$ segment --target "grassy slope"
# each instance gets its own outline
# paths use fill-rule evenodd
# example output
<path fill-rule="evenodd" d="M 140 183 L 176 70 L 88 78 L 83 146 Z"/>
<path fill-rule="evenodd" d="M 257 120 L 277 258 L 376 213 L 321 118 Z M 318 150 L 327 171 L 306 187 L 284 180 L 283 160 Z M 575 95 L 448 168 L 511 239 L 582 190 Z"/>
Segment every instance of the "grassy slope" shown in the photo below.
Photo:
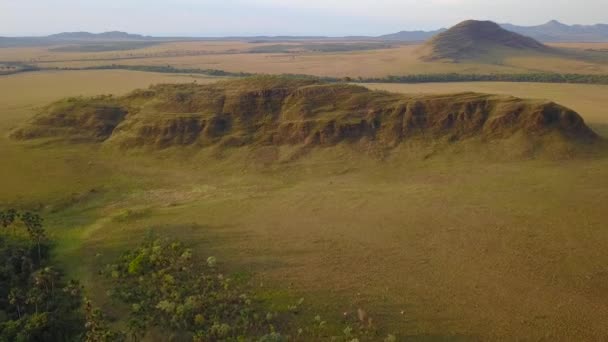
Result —
<path fill-rule="evenodd" d="M 2 137 L 0 148 L 10 161 L 3 166 L 0 187 L 12 189 L 1 194 L 0 201 L 19 201 L 20 189 L 26 189 L 31 197 L 59 210 L 48 214 L 52 231 L 59 239 L 64 263 L 86 280 L 90 290 L 100 297 L 103 292 L 94 276 L 95 268 L 124 244 L 134 243 L 151 228 L 213 250 L 233 268 L 255 271 L 261 287 L 278 284 L 303 293 L 308 301 L 318 304 L 325 315 L 338 316 L 361 305 L 379 324 L 418 338 L 456 337 L 489 339 L 526 338 L 600 339 L 608 334 L 602 317 L 606 315 L 606 259 L 605 205 L 608 198 L 608 158 L 579 161 L 491 163 L 470 152 L 449 153 L 426 160 L 403 145 L 401 155 L 382 163 L 343 146 L 319 151 L 293 164 L 264 167 L 259 163 L 270 150 L 253 153 L 231 150 L 217 156 L 210 151 L 197 155 L 171 150 L 151 156 L 112 154 L 87 147 L 62 147 L 35 149 L 11 143 Z M 77 73 L 31 74 L 0 79 L 0 128 L 3 132 L 33 114 L 31 109 L 59 96 L 123 91 L 173 77 L 114 71 Z M 24 91 L 33 84 L 38 84 L 38 91 Z"/>

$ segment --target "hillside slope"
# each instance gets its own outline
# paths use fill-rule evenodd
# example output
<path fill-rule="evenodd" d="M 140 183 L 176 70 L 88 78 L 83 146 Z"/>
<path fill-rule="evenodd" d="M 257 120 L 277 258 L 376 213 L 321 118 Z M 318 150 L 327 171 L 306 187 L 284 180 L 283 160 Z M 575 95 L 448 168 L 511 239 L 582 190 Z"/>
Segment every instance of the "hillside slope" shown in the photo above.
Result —
<path fill-rule="evenodd" d="M 505 54 L 510 51 L 536 53 L 540 53 L 551 52 L 550 48 L 533 39 L 501 28 L 498 24 L 488 21 L 478 21 L 470 20 L 461 23 L 444 32 L 437 35 L 427 42 L 422 49 L 422 59 L 429 61 L 438 60 L 449 60 L 456 61 L 480 58 L 497 53 Z"/>
<path fill-rule="evenodd" d="M 52 138 L 69 141 L 99 142 L 124 148 L 144 147 L 158 149 L 179 146 L 258 146 L 303 144 L 307 146 L 328 146 L 343 142 L 369 141 L 389 148 L 407 140 L 442 141 L 449 143 L 471 139 L 486 141 L 523 137 L 535 142 L 542 142 L 545 137 L 558 137 L 568 143 L 596 140 L 596 136 L 576 112 L 550 102 L 523 100 L 518 98 L 471 93 L 449 95 L 411 96 L 369 90 L 363 87 L 345 84 L 326 84 L 311 80 L 293 79 L 267 76 L 203 85 L 190 84 L 158 85 L 120 97 L 71 98 L 51 104 L 25 126 L 12 132 L 12 137 L 18 139 Z"/>

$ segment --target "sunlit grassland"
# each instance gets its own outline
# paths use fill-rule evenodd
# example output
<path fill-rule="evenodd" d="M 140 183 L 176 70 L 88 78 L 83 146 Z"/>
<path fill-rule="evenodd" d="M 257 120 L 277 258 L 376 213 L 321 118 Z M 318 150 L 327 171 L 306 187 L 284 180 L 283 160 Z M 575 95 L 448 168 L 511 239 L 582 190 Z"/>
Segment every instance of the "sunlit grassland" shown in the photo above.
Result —
<path fill-rule="evenodd" d="M 98 268 L 127 246 L 137 244 L 149 232 L 178 239 L 217 256 L 229 269 L 250 274 L 256 288 L 272 297 L 304 296 L 321 315 L 337 318 L 362 306 L 379 325 L 413 338 L 453 338 L 495 340 L 511 338 L 600 339 L 607 334 L 604 320 L 608 296 L 605 290 L 608 234 L 605 229 L 608 194 L 608 160 L 605 153 L 581 159 L 489 161 L 477 145 L 451 149 L 430 157 L 425 153 L 404 145 L 382 160 L 348 144 L 317 150 L 291 163 L 264 163 L 262 150 L 241 149 L 137 151 L 121 151 L 93 145 L 37 145 L 17 143 L 6 138 L 6 133 L 35 113 L 34 109 L 60 97 L 109 93 L 119 94 L 156 82 L 206 82 L 213 79 L 122 71 L 31 73 L 0 78 L 0 153 L 2 157 L 0 202 L 42 210 L 50 233 L 57 241 L 56 257 L 72 276 L 82 278 L 91 295 L 103 303 L 105 290 L 97 275 Z M 484 91 L 551 99 L 576 110 L 599 131 L 608 121 L 603 86 L 490 83 L 412 85 L 372 85 L 382 89 L 415 93 L 428 92 Z M 287 153 L 286 147 L 274 152 Z"/>
<path fill-rule="evenodd" d="M 67 67 L 78 68 L 116 64 L 127 65 L 146 65 L 163 66 L 170 65 L 177 68 L 217 69 L 232 72 L 283 74 L 305 74 L 319 76 L 363 78 L 435 73 L 461 73 L 470 74 L 550 72 L 589 74 L 604 74 L 608 72 L 608 53 L 600 51 L 603 45 L 580 45 L 573 44 L 557 47 L 566 49 L 564 53 L 548 54 L 510 52 L 506 58 L 501 51 L 495 51 L 478 60 L 462 61 L 458 63 L 438 62 L 424 62 L 419 59 L 421 46 L 416 44 L 406 45 L 395 44 L 390 48 L 381 48 L 372 50 L 337 52 L 326 52 L 307 50 L 285 53 L 250 53 L 250 51 L 278 44 L 273 42 L 255 43 L 232 41 L 199 41 L 197 42 L 177 42 L 163 43 L 140 49 L 117 51 L 95 52 L 72 52 L 50 51 L 47 47 L 21 48 L 5 48 L 0 51 L 0 61 L 8 61 L 28 63 L 45 68 Z M 313 40 L 300 42 L 302 44 L 322 44 Z M 285 45 L 298 45 L 295 43 L 279 43 Z M 339 44 L 348 44 L 347 40 Z M 335 44 L 330 41 L 323 44 Z M 598 51 L 589 52 L 590 48 Z"/>

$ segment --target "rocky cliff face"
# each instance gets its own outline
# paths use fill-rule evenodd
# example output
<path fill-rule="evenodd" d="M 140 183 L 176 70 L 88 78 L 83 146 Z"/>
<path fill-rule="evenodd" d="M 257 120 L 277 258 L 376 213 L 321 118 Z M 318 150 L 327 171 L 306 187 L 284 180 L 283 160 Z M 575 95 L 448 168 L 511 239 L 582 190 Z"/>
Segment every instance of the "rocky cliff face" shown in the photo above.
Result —
<path fill-rule="evenodd" d="M 368 90 L 359 86 L 343 84 L 326 84 L 308 80 L 298 80 L 275 77 L 263 77 L 203 85 L 159 85 L 118 98 L 106 97 L 67 99 L 50 105 L 27 125 L 13 132 L 12 136 L 19 139 L 47 137 L 69 140 L 86 140 L 128 148 L 145 147 L 159 149 L 175 146 L 227 146 L 305 144 L 311 146 L 326 146 L 344 142 L 355 142 L 363 139 L 392 147 L 408 139 L 441 140 L 452 142 L 468 139 L 493 140 L 519 135 L 541 140 L 544 135 L 557 135 L 572 143 L 598 139 L 578 114 L 571 110 L 551 102 L 525 100 L 509 97 L 470 93 L 436 96 L 408 96 Z"/>

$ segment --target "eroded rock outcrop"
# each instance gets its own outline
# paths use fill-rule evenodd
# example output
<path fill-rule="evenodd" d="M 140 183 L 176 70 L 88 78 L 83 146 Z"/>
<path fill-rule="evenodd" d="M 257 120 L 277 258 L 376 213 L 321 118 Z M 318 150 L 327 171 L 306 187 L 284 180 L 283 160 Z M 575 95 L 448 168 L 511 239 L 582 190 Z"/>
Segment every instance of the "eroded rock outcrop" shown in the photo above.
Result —
<path fill-rule="evenodd" d="M 587 127 L 580 115 L 569 109 L 551 102 L 526 100 L 511 97 L 472 93 L 425 96 L 410 96 L 370 90 L 359 86 L 344 84 L 326 84 L 315 81 L 275 77 L 257 77 L 207 85 L 185 84 L 154 86 L 146 90 L 139 90 L 123 97 L 102 97 L 66 99 L 50 105 L 26 125 L 13 132 L 12 136 L 18 139 L 30 139 L 48 137 L 70 140 L 86 140 L 117 145 L 124 148 L 147 147 L 160 149 L 175 146 L 208 146 L 218 144 L 236 146 L 253 144 L 262 145 L 302 144 L 322 146 L 365 139 L 389 146 L 394 146 L 408 139 L 444 139 L 452 142 L 472 138 L 484 140 L 503 139 L 518 135 L 539 139 L 546 135 L 558 135 L 571 142 L 592 141 L 598 137 Z"/>

